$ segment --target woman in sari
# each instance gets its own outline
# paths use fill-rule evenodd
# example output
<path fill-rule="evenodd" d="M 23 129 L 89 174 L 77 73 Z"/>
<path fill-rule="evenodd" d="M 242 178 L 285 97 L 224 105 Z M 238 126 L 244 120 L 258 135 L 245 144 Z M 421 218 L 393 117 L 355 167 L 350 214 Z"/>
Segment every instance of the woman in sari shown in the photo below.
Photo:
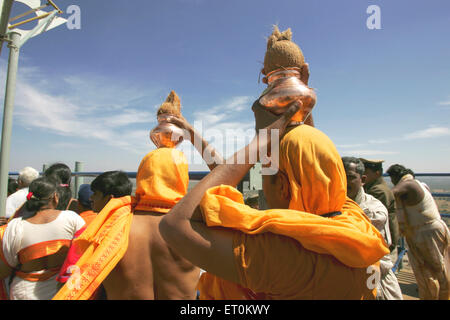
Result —
<path fill-rule="evenodd" d="M 62 211 L 57 209 L 59 201 L 58 182 L 49 177 L 42 177 L 33 181 L 30 185 L 26 205 L 26 215 L 12 220 L 5 226 L 0 227 L 0 280 L 11 275 L 9 298 L 13 300 L 47 300 L 52 298 L 57 291 L 58 283 L 55 279 L 63 263 L 72 239 L 75 233 L 85 225 L 84 220 L 75 212 L 66 210 Z"/>

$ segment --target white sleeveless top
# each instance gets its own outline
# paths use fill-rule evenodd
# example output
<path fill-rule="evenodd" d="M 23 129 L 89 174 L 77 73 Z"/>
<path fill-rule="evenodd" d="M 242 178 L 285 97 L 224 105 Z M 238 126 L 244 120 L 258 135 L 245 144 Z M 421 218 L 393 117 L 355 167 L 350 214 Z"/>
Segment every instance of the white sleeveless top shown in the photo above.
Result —
<path fill-rule="evenodd" d="M 426 189 L 420 181 L 416 180 L 414 181 L 419 184 L 422 189 L 424 193 L 424 198 L 417 204 L 413 206 L 406 206 L 406 210 L 408 215 L 408 220 L 411 227 L 416 227 L 424 225 L 432 222 L 437 219 L 441 219 L 441 217 L 437 206 L 431 194 L 427 188 Z M 397 203 L 398 222 L 404 224 L 405 224 L 405 214 L 403 208 L 401 204 Z"/>
<path fill-rule="evenodd" d="M 34 224 L 22 219 L 22 217 L 12 219 L 8 224 L 5 231 L 3 241 L 3 251 L 5 259 L 11 267 L 16 267 L 19 263 L 19 258 L 18 253 L 22 250 L 33 245 L 41 243 L 46 243 L 50 245 L 53 241 L 72 240 L 76 232 L 84 226 L 85 222 L 78 214 L 72 211 L 67 210 L 61 212 L 52 222 L 41 224 Z"/>

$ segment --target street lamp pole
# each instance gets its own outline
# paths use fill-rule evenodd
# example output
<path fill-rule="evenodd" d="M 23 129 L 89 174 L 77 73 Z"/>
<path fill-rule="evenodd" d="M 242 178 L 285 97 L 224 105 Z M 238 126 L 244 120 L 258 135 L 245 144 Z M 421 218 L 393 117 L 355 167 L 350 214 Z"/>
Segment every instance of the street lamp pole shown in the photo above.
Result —
<path fill-rule="evenodd" d="M 0 217 L 4 217 L 6 213 L 7 185 L 8 185 L 9 166 L 10 148 L 12 128 L 14 101 L 20 48 L 31 38 L 41 34 L 60 25 L 67 22 L 67 19 L 56 17 L 58 13 L 63 13 L 52 0 L 48 0 L 46 5 L 40 6 L 40 0 L 15 0 L 29 6 L 32 10 L 9 20 L 10 21 L 26 15 L 31 12 L 37 15 L 36 17 L 8 26 L 8 21 L 13 1 L 11 0 L 0 0 L 0 42 L 6 41 L 10 50 L 8 64 L 7 78 L 5 92 L 3 119 L 1 142 L 0 169 Z M 30 30 L 22 30 L 15 27 L 36 20 L 40 21 L 37 26 Z M 39 10 L 50 5 L 55 9 L 50 12 Z M 35 9 L 30 7 L 37 4 Z M 7 28 L 12 30 L 7 32 Z"/>
<path fill-rule="evenodd" d="M 6 205 L 7 191 L 9 167 L 10 144 L 11 140 L 12 124 L 13 113 L 16 84 L 16 78 L 17 74 L 20 49 L 18 45 L 21 35 L 16 32 L 10 32 L 8 42 L 9 42 L 8 46 L 10 49 L 5 94 L 2 132 L 1 145 L 0 168 L 0 217 L 4 217 L 6 213 Z"/>

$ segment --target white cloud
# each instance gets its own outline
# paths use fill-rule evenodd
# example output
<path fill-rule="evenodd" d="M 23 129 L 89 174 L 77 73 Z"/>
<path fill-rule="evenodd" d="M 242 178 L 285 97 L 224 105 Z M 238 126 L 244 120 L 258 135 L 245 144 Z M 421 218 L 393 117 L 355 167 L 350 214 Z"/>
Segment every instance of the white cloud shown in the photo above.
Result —
<path fill-rule="evenodd" d="M 343 145 L 336 145 L 337 148 L 352 148 L 361 147 L 364 145 L 362 144 L 345 144 Z"/>
<path fill-rule="evenodd" d="M 400 153 L 395 151 L 379 150 L 362 149 L 358 149 L 356 150 L 347 150 L 346 149 L 345 154 L 350 154 L 353 156 L 369 156 L 388 155 L 398 154 Z"/>
<path fill-rule="evenodd" d="M 369 140 L 368 143 L 373 144 L 383 144 L 388 143 L 391 141 L 384 139 L 372 139 L 374 140 Z"/>
<path fill-rule="evenodd" d="M 195 121 L 201 121 L 208 126 L 212 126 L 220 122 L 222 128 L 226 128 L 231 127 L 223 123 L 224 120 L 239 118 L 239 113 L 246 109 L 250 110 L 251 104 L 254 99 L 249 96 L 237 96 L 227 100 L 226 102 L 220 105 L 215 106 L 208 110 L 200 110 L 193 113 Z M 232 128 L 236 122 L 229 122 Z M 239 120 L 237 123 L 239 124 Z"/>
<path fill-rule="evenodd" d="M 248 96 L 237 96 L 228 99 L 223 103 L 206 110 L 197 110 L 193 112 L 194 120 L 192 124 L 203 136 L 203 138 L 215 147 L 216 151 L 223 155 L 225 158 L 230 156 L 251 141 L 254 135 L 254 121 L 251 107 L 254 97 Z M 182 148 L 187 155 L 191 163 L 199 164 L 202 160 L 195 154 L 196 152 L 191 145 L 183 145 Z M 245 120 L 245 111 L 248 110 L 248 120 Z"/>
<path fill-rule="evenodd" d="M 150 108 L 141 110 L 137 107 L 148 105 L 149 96 L 143 96 L 137 88 L 129 89 L 125 86 L 116 84 L 100 77 L 90 77 L 74 76 L 68 77 L 61 82 L 46 80 L 42 80 L 42 72 L 36 67 L 21 67 L 16 87 L 14 121 L 31 130 L 38 128 L 62 136 L 89 139 L 97 139 L 108 145 L 139 153 L 149 148 L 149 142 L 148 133 L 156 123 L 155 112 Z M 135 129 L 136 124 L 148 124 L 148 131 Z M 5 75 L 1 73 L 0 78 L 4 89 Z M 0 65 L 5 66 L 5 62 L 0 60 Z"/>
<path fill-rule="evenodd" d="M 38 67 L 22 67 L 19 74 L 15 99 L 14 121 L 30 130 L 41 129 L 60 136 L 87 139 L 95 139 L 105 144 L 138 154 L 145 153 L 155 148 L 149 137 L 149 132 L 156 124 L 155 110 L 159 105 L 158 89 L 146 90 L 147 96 L 142 95 L 143 90 L 116 83 L 112 80 L 95 75 L 69 75 L 58 82 L 44 77 Z M 219 152 L 228 157 L 249 142 L 254 135 L 254 123 L 250 106 L 255 98 L 248 96 L 235 96 L 220 104 L 206 110 L 196 110 L 193 114 L 195 127 L 199 126 L 203 135 Z M 180 148 L 190 157 L 198 152 L 186 141 Z M 66 141 L 57 145 L 76 147 L 77 143 Z M 244 118 L 246 109 L 248 113 L 248 122 Z M 201 159 L 196 158 L 195 164 L 202 163 Z M 4 75 L 0 75 L 0 81 L 4 82 Z M 155 98 L 149 104 L 149 96 Z M 146 129 L 140 129 L 145 124 Z M 0 64 L 5 65 L 3 60 Z"/>
<path fill-rule="evenodd" d="M 443 127 L 433 127 L 427 129 L 421 130 L 407 134 L 403 135 L 403 139 L 408 140 L 416 139 L 431 138 L 446 136 L 450 135 L 450 131 L 449 128 Z"/>

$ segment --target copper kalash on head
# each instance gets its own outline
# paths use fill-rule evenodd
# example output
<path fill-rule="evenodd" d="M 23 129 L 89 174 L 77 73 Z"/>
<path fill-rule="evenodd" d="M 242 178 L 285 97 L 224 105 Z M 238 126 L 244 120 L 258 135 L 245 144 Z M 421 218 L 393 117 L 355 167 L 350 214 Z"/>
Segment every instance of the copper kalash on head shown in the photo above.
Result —
<path fill-rule="evenodd" d="M 262 80 L 269 85 L 259 98 L 259 104 L 265 109 L 276 115 L 280 115 L 286 111 L 290 103 L 298 100 L 302 102 L 302 107 L 292 118 L 291 125 L 302 124 L 308 118 L 316 102 L 317 97 L 314 90 L 301 81 L 301 74 L 302 68 L 305 64 L 304 56 L 300 48 L 292 41 L 292 33 L 290 29 L 280 32 L 277 26 L 274 26 L 274 30 L 267 43 L 267 49 L 264 60 L 264 68 L 262 72 L 266 77 Z"/>
<path fill-rule="evenodd" d="M 157 114 L 158 125 L 150 131 L 150 137 L 151 141 L 155 144 L 157 148 L 174 148 L 183 141 L 183 130 L 174 124 L 167 121 L 168 118 L 172 116 L 181 116 L 181 103 L 179 98 L 177 94 L 172 90 L 168 96 L 165 101 L 159 108 Z"/>

